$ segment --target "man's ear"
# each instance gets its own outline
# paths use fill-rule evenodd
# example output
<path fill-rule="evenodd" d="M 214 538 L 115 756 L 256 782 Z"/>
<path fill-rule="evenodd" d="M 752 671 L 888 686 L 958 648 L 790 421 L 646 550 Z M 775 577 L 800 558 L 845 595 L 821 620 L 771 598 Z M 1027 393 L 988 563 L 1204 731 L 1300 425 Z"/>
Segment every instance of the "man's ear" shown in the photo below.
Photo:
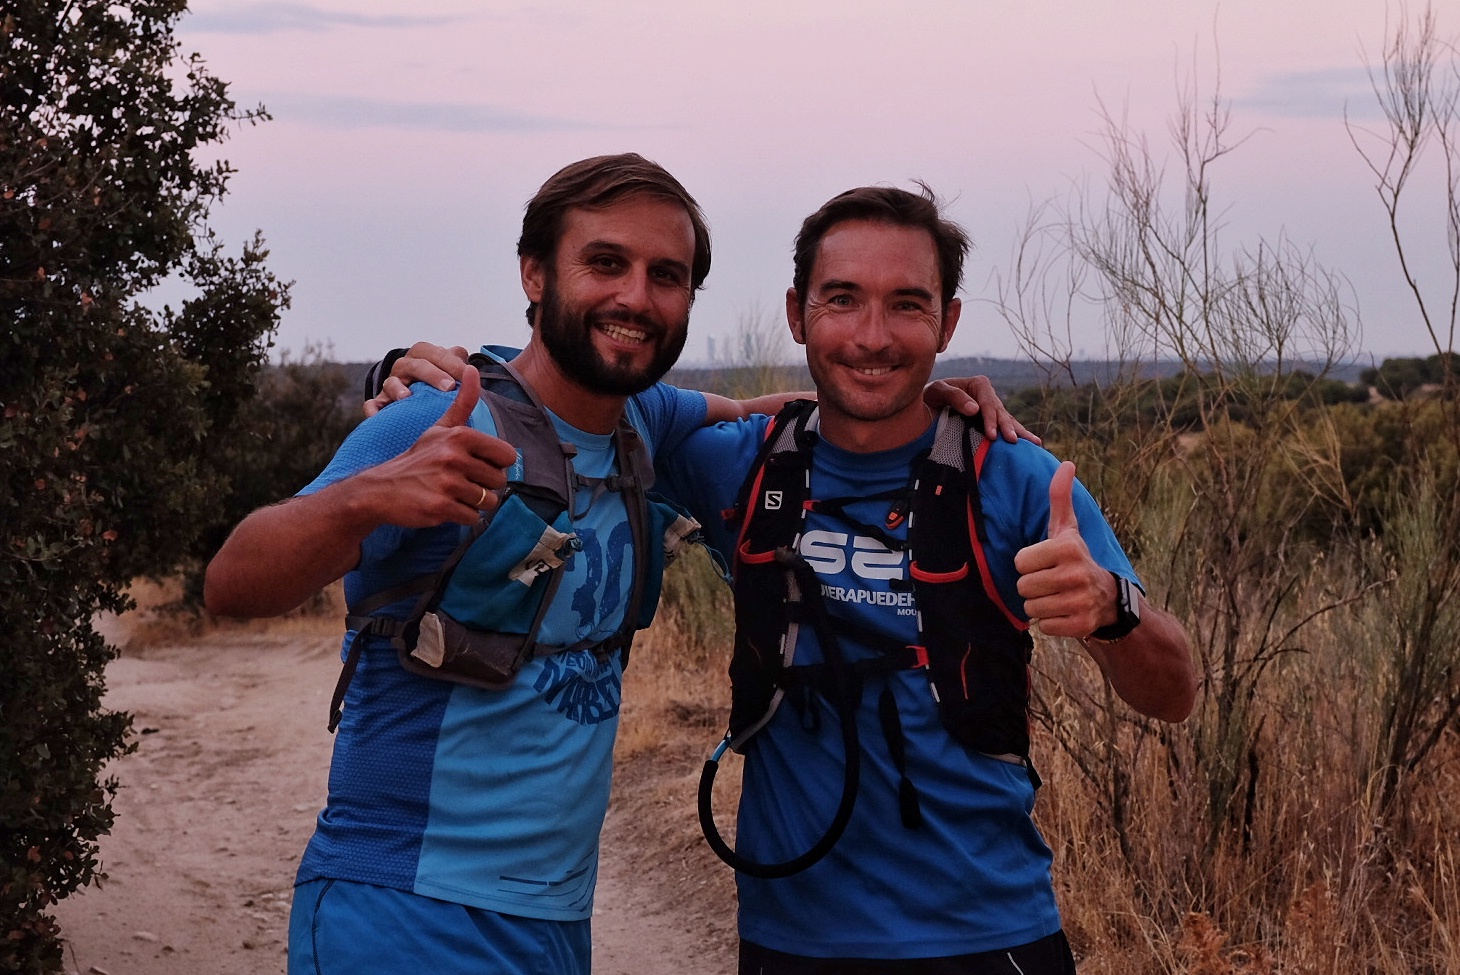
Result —
<path fill-rule="evenodd" d="M 523 256 L 519 259 L 521 283 L 524 292 L 531 303 L 536 304 L 541 302 L 545 290 L 546 278 L 546 271 L 544 263 L 539 259 L 528 256 Z"/>
<path fill-rule="evenodd" d="M 953 298 L 944 311 L 941 332 L 941 340 L 938 350 L 939 354 L 946 351 L 956 328 L 961 315 L 961 299 Z"/>
<path fill-rule="evenodd" d="M 805 324 L 802 304 L 799 296 L 794 288 L 788 288 L 786 294 L 786 317 L 794 341 L 801 345 L 805 345 Z"/>

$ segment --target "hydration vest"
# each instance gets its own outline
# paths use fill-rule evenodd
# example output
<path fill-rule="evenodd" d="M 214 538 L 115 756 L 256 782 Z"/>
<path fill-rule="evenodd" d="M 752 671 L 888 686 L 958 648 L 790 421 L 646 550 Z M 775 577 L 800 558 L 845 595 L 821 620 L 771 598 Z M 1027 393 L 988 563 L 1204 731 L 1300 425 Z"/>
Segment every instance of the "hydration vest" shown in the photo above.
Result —
<path fill-rule="evenodd" d="M 814 401 L 791 402 L 774 420 L 727 523 L 740 526 L 734 560 L 736 635 L 730 670 L 733 697 L 728 732 L 702 770 L 699 794 L 700 821 L 708 843 L 727 864 L 754 877 L 783 877 L 810 867 L 835 845 L 850 818 L 858 785 L 861 752 L 854 719 L 867 678 L 903 670 L 923 671 L 947 733 L 967 748 L 1024 765 L 1037 788 L 1038 778 L 1029 759 L 1029 668 L 1032 646 L 1027 624 L 1007 610 L 994 584 L 985 555 L 987 540 L 977 478 L 989 444 L 965 417 L 945 410 L 938 418 L 932 448 L 912 465 L 910 485 L 882 496 L 890 502 L 885 528 L 854 521 L 843 509 L 864 497 L 814 500 L 810 491 L 811 455 L 818 438 Z M 712 814 L 712 787 L 719 760 L 727 747 L 741 753 L 788 696 L 821 695 L 838 715 L 846 755 L 842 798 L 825 834 L 802 855 L 776 864 L 755 863 L 735 853 L 719 835 Z M 918 643 L 913 645 L 863 627 L 854 628 L 827 610 L 816 573 L 798 551 L 807 511 L 839 517 L 893 550 L 908 552 L 907 572 L 917 608 Z M 903 735 L 891 687 L 884 685 L 877 711 L 899 777 L 899 805 L 904 827 L 915 828 L 922 822 L 916 790 L 906 775 Z M 808 665 L 794 659 L 800 627 L 813 627 L 824 661 Z M 880 651 L 876 657 L 847 663 L 839 647 L 845 638 Z M 905 543 L 888 533 L 907 523 Z"/>
<path fill-rule="evenodd" d="M 686 540 L 698 540 L 699 524 L 658 499 L 648 498 L 655 477 L 649 451 L 625 413 L 612 434 L 620 473 L 604 478 L 589 478 L 574 471 L 575 446 L 560 440 L 545 407 L 509 362 L 477 352 L 468 359 L 481 373 L 481 403 L 490 411 L 498 437 L 516 447 L 519 456 L 494 507 L 479 518 L 439 568 L 361 599 L 349 607 L 345 625 L 354 631 L 331 703 L 329 730 L 334 731 L 341 720 L 344 697 L 358 664 L 364 636 L 387 637 L 407 672 L 488 689 L 507 688 L 527 661 L 550 654 L 592 648 L 602 659 L 619 652 L 626 660 L 634 633 L 651 623 L 660 593 L 663 569 Z M 556 646 L 536 639 L 571 555 L 582 547 L 573 530 L 574 502 L 579 488 L 592 489 L 594 500 L 608 490 L 622 495 L 631 534 L 634 574 L 619 631 L 607 639 Z M 382 614 L 384 608 L 414 595 L 415 600 L 405 617 Z"/>

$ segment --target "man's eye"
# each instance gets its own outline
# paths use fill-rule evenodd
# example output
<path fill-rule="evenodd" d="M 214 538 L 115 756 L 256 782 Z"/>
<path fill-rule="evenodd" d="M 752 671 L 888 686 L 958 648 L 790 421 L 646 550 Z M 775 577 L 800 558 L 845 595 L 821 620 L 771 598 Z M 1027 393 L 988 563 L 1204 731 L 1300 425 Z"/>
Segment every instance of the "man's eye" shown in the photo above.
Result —
<path fill-rule="evenodd" d="M 850 307 L 853 303 L 853 299 L 851 295 L 847 294 L 836 294 L 827 299 L 827 303 L 833 305 L 841 307 Z"/>
<path fill-rule="evenodd" d="M 682 287 L 685 283 L 684 275 L 676 269 L 668 268 L 660 268 L 654 272 L 656 279 L 670 285 L 677 287 Z"/>

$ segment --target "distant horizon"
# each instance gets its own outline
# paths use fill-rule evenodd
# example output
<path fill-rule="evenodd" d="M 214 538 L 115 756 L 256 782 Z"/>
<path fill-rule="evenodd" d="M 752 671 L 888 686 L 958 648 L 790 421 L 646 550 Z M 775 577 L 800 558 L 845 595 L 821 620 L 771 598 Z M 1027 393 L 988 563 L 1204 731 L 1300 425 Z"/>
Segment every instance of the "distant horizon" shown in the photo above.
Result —
<path fill-rule="evenodd" d="M 1027 363 L 1033 365 L 1050 362 L 1025 355 L 985 355 L 974 353 L 944 352 L 937 357 L 936 364 L 941 366 L 949 362 L 964 361 L 999 363 Z M 1405 359 L 1425 360 L 1440 354 L 1433 351 L 1414 354 L 1385 354 L 1381 356 L 1369 353 L 1362 353 L 1335 361 L 1334 367 L 1348 369 L 1362 366 L 1379 366 L 1386 360 Z M 670 370 L 752 369 L 761 364 L 734 364 L 723 361 L 690 359 L 682 356 Z M 321 361 L 346 366 L 371 366 L 392 349 L 382 347 L 380 356 L 369 359 L 322 358 Z M 788 358 L 764 363 L 773 368 L 805 368 L 805 358 Z M 1120 362 L 1119 358 L 1091 357 L 1071 357 L 1070 363 L 1086 364 Z M 1141 361 L 1162 364 L 1179 363 L 1179 358 L 1141 359 Z M 1288 357 L 1286 361 L 1296 364 L 1316 362 L 1302 357 Z M 297 359 L 297 353 L 289 350 L 290 359 Z"/>

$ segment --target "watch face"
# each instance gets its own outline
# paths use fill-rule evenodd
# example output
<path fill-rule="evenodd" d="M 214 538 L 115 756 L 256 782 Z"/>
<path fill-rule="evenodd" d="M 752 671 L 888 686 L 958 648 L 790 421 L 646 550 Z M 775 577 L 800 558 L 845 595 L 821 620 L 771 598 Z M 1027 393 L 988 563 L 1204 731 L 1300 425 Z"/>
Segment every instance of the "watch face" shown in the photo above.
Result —
<path fill-rule="evenodd" d="M 1121 624 L 1125 624 L 1128 617 L 1132 626 L 1140 621 L 1139 602 L 1134 591 L 1135 587 L 1125 577 L 1120 577 L 1118 581 L 1119 598 L 1118 603 L 1118 612 Z"/>
<path fill-rule="evenodd" d="M 1090 635 L 1096 639 L 1105 642 L 1112 642 L 1122 639 L 1131 633 L 1140 623 L 1138 598 L 1135 591 L 1136 587 L 1127 579 L 1112 572 L 1115 579 L 1117 588 L 1117 598 L 1116 602 L 1117 618 L 1116 622 L 1108 626 L 1099 628 Z"/>

